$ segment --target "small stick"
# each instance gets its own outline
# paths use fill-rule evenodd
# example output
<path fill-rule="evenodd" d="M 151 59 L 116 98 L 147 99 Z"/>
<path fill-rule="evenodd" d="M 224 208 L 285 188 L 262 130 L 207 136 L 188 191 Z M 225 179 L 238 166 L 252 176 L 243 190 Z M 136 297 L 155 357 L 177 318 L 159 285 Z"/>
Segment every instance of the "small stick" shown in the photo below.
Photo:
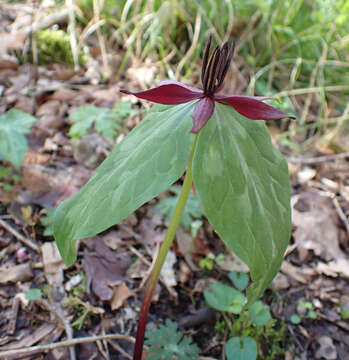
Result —
<path fill-rule="evenodd" d="M 345 227 L 348 234 L 349 234 L 349 222 L 347 217 L 343 211 L 336 197 L 332 197 L 332 200 L 335 207 L 338 215 Z"/>
<path fill-rule="evenodd" d="M 125 357 L 130 360 L 132 360 L 132 357 L 124 350 L 117 344 L 110 340 L 108 340 L 108 342 L 115 350 L 119 352 Z"/>
<path fill-rule="evenodd" d="M 3 358 L 11 356 L 26 355 L 28 356 L 35 353 L 39 352 L 43 352 L 48 350 L 52 350 L 63 347 L 69 347 L 81 344 L 94 342 L 102 340 L 111 339 L 120 339 L 128 341 L 134 344 L 135 339 L 129 336 L 116 334 L 109 334 L 105 335 L 95 336 L 78 338 L 61 342 L 34 346 L 11 350 L 4 351 L 0 352 L 0 358 Z"/>
<path fill-rule="evenodd" d="M 4 221 L 0 219 L 0 225 L 13 235 L 20 241 L 38 253 L 40 253 L 40 250 L 38 246 L 29 239 L 25 237 L 7 223 Z"/>
<path fill-rule="evenodd" d="M 344 159 L 348 157 L 349 157 L 349 152 L 343 152 L 345 153 L 334 154 L 321 156 L 308 158 L 296 157 L 289 157 L 287 158 L 288 162 L 296 164 L 314 164 L 321 163 L 329 161 L 331 161 L 339 159 Z"/>
<path fill-rule="evenodd" d="M 11 316 L 9 321 L 7 330 L 7 334 L 12 335 L 15 333 L 16 328 L 16 324 L 19 307 L 20 300 L 18 296 L 15 296 L 13 301 L 12 308 Z"/>

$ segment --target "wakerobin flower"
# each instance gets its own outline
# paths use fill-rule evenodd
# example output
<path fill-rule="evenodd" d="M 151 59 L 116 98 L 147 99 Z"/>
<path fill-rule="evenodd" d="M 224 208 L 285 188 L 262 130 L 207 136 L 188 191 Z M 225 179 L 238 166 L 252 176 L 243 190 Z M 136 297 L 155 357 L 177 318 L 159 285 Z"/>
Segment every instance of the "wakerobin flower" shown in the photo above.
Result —
<path fill-rule="evenodd" d="M 127 90 L 121 90 L 121 92 L 134 95 L 139 98 L 151 101 L 159 104 L 172 105 L 185 103 L 196 99 L 200 99 L 195 106 L 193 117 L 194 124 L 191 133 L 198 133 L 210 118 L 214 111 L 215 101 L 231 106 L 242 115 L 253 120 L 278 120 L 284 118 L 294 118 L 273 107 L 262 102 L 265 98 L 257 97 L 229 95 L 220 94 L 219 92 L 223 86 L 223 82 L 228 70 L 233 56 L 234 48 L 234 42 L 230 48 L 227 42 L 221 48 L 217 46 L 210 55 L 211 36 L 206 45 L 204 53 L 201 78 L 203 90 L 198 89 L 187 86 L 179 82 L 170 80 L 161 82 L 157 87 L 148 90 L 136 92 L 131 92 Z"/>

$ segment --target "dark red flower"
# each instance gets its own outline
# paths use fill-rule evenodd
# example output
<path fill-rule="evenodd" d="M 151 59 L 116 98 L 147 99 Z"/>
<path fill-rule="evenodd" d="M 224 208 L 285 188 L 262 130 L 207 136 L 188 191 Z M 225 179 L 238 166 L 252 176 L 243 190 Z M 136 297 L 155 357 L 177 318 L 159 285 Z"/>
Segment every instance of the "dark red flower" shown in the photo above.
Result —
<path fill-rule="evenodd" d="M 199 99 L 195 106 L 193 117 L 194 124 L 191 133 L 198 133 L 207 122 L 213 114 L 215 101 L 231 106 L 238 112 L 249 119 L 256 120 L 278 120 L 284 118 L 294 118 L 273 107 L 262 102 L 267 98 L 260 97 L 256 97 L 229 95 L 219 94 L 231 62 L 234 50 L 234 43 L 230 48 L 227 42 L 221 48 L 217 46 L 210 55 L 211 38 L 208 39 L 204 53 L 201 78 L 203 90 L 198 89 L 187 86 L 179 82 L 169 80 L 162 82 L 156 87 L 148 90 L 136 92 L 131 92 L 127 90 L 121 90 L 122 93 L 134 95 L 139 98 L 166 105 L 172 105 L 185 103 L 195 99 Z"/>

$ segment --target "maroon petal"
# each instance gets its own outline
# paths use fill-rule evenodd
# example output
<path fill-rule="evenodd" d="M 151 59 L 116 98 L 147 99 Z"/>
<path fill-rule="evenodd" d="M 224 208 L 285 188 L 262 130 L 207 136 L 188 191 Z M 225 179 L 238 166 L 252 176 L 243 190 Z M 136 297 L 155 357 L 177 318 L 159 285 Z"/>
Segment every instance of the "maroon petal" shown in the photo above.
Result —
<path fill-rule="evenodd" d="M 255 120 L 278 120 L 284 118 L 289 118 L 294 119 L 296 117 L 290 116 L 275 108 L 260 101 L 261 97 L 237 96 L 222 95 L 216 94 L 214 100 L 224 104 L 232 106 L 235 110 L 244 116 L 250 119 Z"/>
<path fill-rule="evenodd" d="M 207 97 L 203 97 L 196 105 L 192 116 L 194 121 L 194 123 L 193 127 L 190 132 L 193 133 L 198 133 L 203 127 L 211 117 L 214 110 L 214 102 L 211 98 Z"/>
<path fill-rule="evenodd" d="M 203 91 L 190 87 L 178 82 L 174 81 L 164 81 L 154 88 L 148 90 L 136 92 L 131 92 L 127 90 L 119 90 L 123 93 L 127 94 L 131 94 L 139 98 L 166 105 L 172 105 L 185 103 L 195 99 L 199 98 L 203 95 Z"/>

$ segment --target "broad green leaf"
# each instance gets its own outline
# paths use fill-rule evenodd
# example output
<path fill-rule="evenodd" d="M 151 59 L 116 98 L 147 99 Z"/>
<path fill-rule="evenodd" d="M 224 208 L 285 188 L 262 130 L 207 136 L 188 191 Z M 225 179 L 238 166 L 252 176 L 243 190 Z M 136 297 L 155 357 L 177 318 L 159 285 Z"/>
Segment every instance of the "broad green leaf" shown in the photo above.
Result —
<path fill-rule="evenodd" d="M 263 301 L 257 301 L 251 305 L 248 310 L 249 315 L 254 324 L 258 326 L 262 326 L 268 323 L 268 322 L 271 318 L 271 316 L 268 307 L 261 302 Z"/>
<path fill-rule="evenodd" d="M 249 267 L 253 283 L 247 290 L 250 305 L 261 295 L 280 268 L 283 255 L 289 241 L 291 228 L 290 205 L 290 188 L 287 163 L 282 155 L 272 145 L 270 135 L 263 121 L 257 121 L 246 119 L 228 106 L 216 103 L 214 114 L 200 133 L 193 165 L 193 173 L 194 183 L 207 217 L 215 230 L 221 238 Z"/>
<path fill-rule="evenodd" d="M 231 280 L 235 287 L 241 291 L 245 289 L 248 284 L 249 280 L 248 274 L 244 273 L 246 272 L 231 271 L 228 275 L 229 279 Z"/>
<path fill-rule="evenodd" d="M 165 190 L 182 175 L 186 167 L 194 137 L 189 131 L 192 125 L 192 114 L 194 106 L 194 101 L 157 112 L 150 112 L 128 135 L 112 152 L 96 171 L 87 184 L 82 187 L 79 192 L 62 203 L 55 212 L 54 219 L 54 236 L 63 259 L 67 265 L 71 265 L 75 260 L 75 239 L 90 237 L 123 220 L 140 206 Z"/>
<path fill-rule="evenodd" d="M 205 299 L 209 306 L 217 310 L 222 311 L 229 312 L 235 314 L 239 314 L 242 310 L 243 307 L 246 303 L 246 299 L 244 295 L 240 292 L 233 288 L 224 284 L 219 283 L 210 285 L 212 291 L 206 290 L 204 291 L 204 295 Z"/>
<path fill-rule="evenodd" d="M 257 357 L 257 345 L 255 340 L 251 337 L 242 336 L 244 337 L 236 337 L 230 338 L 226 344 L 226 353 L 228 360 L 255 360 Z"/>
<path fill-rule="evenodd" d="M 24 135 L 30 132 L 30 127 L 36 120 L 33 116 L 16 109 L 11 109 L 4 115 L 0 117 L 0 156 L 5 158 L 17 167 L 21 165 L 24 159 L 27 148 L 27 141 Z"/>

